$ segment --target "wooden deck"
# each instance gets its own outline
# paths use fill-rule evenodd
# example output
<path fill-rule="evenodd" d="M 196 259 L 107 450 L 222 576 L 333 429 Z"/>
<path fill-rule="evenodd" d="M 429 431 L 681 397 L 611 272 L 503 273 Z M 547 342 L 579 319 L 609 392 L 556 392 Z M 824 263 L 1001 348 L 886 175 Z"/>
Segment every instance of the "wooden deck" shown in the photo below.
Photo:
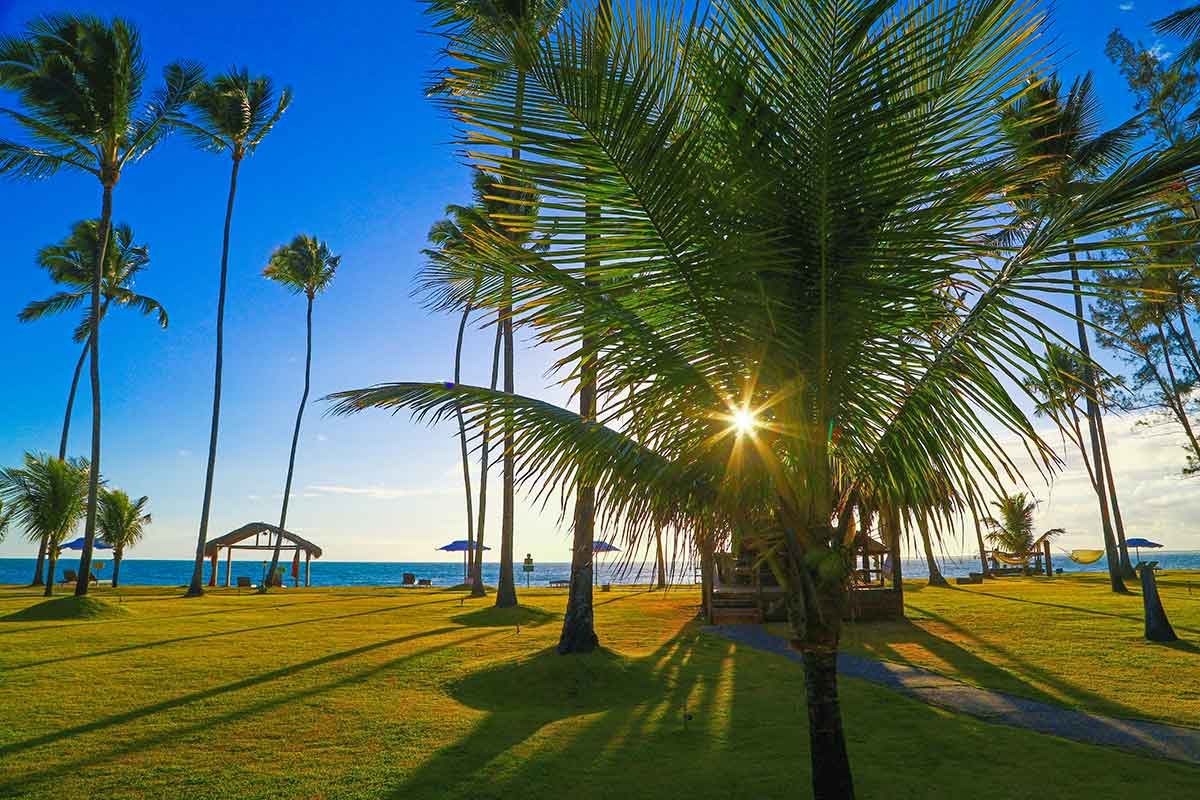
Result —
<path fill-rule="evenodd" d="M 734 584 L 724 584 L 718 582 L 712 587 L 713 624 L 746 622 L 787 621 L 783 587 Z M 856 587 L 851 590 L 845 620 L 870 621 L 903 618 L 903 593 L 886 587 L 871 586 L 867 587 Z"/>

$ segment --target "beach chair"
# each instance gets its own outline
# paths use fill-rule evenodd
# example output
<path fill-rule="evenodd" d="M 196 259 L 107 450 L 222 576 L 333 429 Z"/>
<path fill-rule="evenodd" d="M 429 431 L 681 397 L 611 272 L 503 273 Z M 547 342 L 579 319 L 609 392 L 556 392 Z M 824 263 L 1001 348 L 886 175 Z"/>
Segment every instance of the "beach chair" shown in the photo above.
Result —
<path fill-rule="evenodd" d="M 412 587 L 416 585 L 416 576 L 412 573 L 403 573 L 401 587 Z"/>
<path fill-rule="evenodd" d="M 63 575 L 62 584 L 74 583 L 77 582 L 78 577 L 76 571 L 69 569 L 64 569 Z"/>
<path fill-rule="evenodd" d="M 242 589 L 245 588 L 251 589 L 256 587 L 248 576 L 237 576 L 236 583 L 239 595 Z"/>
<path fill-rule="evenodd" d="M 418 580 L 416 584 L 420 587 L 431 587 L 432 583 L 431 579 L 424 578 Z"/>

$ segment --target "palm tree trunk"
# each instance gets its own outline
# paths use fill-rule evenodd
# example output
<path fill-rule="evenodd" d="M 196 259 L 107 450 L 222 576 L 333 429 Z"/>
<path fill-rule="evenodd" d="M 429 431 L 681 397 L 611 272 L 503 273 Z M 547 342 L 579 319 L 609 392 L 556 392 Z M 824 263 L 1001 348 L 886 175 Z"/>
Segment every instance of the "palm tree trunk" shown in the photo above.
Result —
<path fill-rule="evenodd" d="M 515 585 L 514 565 L 513 561 L 515 513 L 515 464 L 514 439 L 511 423 L 505 418 L 504 429 L 502 519 L 500 566 L 495 606 L 499 608 L 513 607 L 518 604 Z M 512 279 L 506 275 L 504 279 L 501 312 L 504 343 L 504 393 L 511 394 L 515 393 L 514 368 L 514 336 L 512 316 Z M 518 68 L 515 98 L 515 133 L 512 148 L 512 158 L 515 163 L 522 158 L 519 137 L 521 132 L 526 76 L 523 69 Z"/>
<path fill-rule="evenodd" d="M 48 551 L 48 556 L 44 590 L 43 597 L 51 597 L 53 593 L 54 579 L 58 557 L 56 546 L 51 546 Z"/>
<path fill-rule="evenodd" d="M 989 577 L 991 573 L 987 558 L 987 551 L 984 540 L 978 514 L 973 512 L 974 524 L 982 567 L 982 574 Z"/>
<path fill-rule="evenodd" d="M 213 405 L 205 485 L 193 574 L 186 596 L 195 597 L 203 595 L 203 570 L 215 470 L 220 412 L 223 359 L 223 322 L 227 282 L 227 270 L 231 223 L 236 192 L 240 158 L 234 156 L 232 165 L 224 228 L 217 312 Z"/>
<path fill-rule="evenodd" d="M 308 293 L 307 300 L 306 329 L 306 354 L 304 388 L 300 404 L 297 412 L 281 509 L 279 527 L 280 531 L 277 535 L 275 547 L 268 575 L 273 576 L 278 565 L 282 543 L 282 531 L 286 528 L 287 514 L 294 473 L 294 465 L 303 415 L 310 392 L 310 384 L 312 353 L 312 321 L 313 295 Z"/>
<path fill-rule="evenodd" d="M 1101 518 L 1111 590 L 1116 593 L 1128 593 L 1122 577 L 1122 566 L 1110 515 L 1110 510 L 1105 483 L 1100 474 L 1104 467 L 1098 429 L 1099 406 L 1096 396 L 1097 384 L 1090 354 L 1090 348 L 1084 318 L 1084 308 L 1075 254 L 1072 250 L 1069 254 L 1079 348 L 1084 358 L 1084 387 L 1091 447 L 1091 462 L 1095 469 L 1094 483 L 1101 514 Z"/>
<path fill-rule="evenodd" d="M 487 487 L 490 453 L 490 417 L 485 422 L 481 438 L 481 466 L 478 517 L 476 532 L 475 557 L 473 567 L 471 597 L 484 597 L 485 591 L 482 576 L 483 545 L 486 517 Z M 494 392 L 498 384 L 502 333 L 502 327 L 498 320 L 493 352 L 490 387 Z"/>
<path fill-rule="evenodd" d="M 123 556 L 122 552 L 119 548 L 114 551 L 114 561 L 113 576 L 111 585 L 114 589 L 119 587 L 119 574 Z"/>
<path fill-rule="evenodd" d="M 84 540 L 80 561 L 79 574 L 75 589 L 75 596 L 84 596 L 88 593 L 90 571 L 96 526 L 98 492 L 101 464 L 101 409 L 99 363 L 99 327 L 101 316 L 100 288 L 106 259 L 112 213 L 112 201 L 113 185 L 107 182 L 103 184 L 101 217 L 99 234 L 100 238 L 97 267 L 93 275 L 91 304 L 92 328 L 89 341 L 92 418 L 92 431 L 87 506 Z"/>
<path fill-rule="evenodd" d="M 594 560 L 593 543 L 595 531 L 596 489 L 594 482 L 582 482 L 577 486 L 573 534 L 570 588 L 558 650 L 560 654 L 591 652 L 599 643 L 594 628 Z M 580 384 L 579 394 L 580 416 L 584 421 L 595 422 L 597 415 L 597 383 L 598 377 L 597 342 L 594 336 L 584 335 L 581 344 Z M 585 233 L 584 251 L 591 251 L 584 260 L 584 283 L 592 288 L 596 284 L 590 277 L 599 265 L 593 254 L 598 236 L 592 233 Z M 585 220 L 593 227 L 600 218 L 599 208 L 590 203 L 585 208 Z"/>
<path fill-rule="evenodd" d="M 656 527 L 655 531 L 656 553 L 657 585 L 659 589 L 666 589 L 665 565 L 664 554 L 662 544 L 661 527 Z"/>
<path fill-rule="evenodd" d="M 455 409 L 459 430 L 466 508 L 468 552 L 467 575 L 474 575 L 475 546 L 473 500 L 469 456 L 465 423 L 460 403 L 455 403 Z M 465 330 L 473 304 L 468 300 L 461 319 L 456 341 L 454 371 L 454 380 L 456 387 L 461 381 L 461 364 L 463 344 Z"/>
<path fill-rule="evenodd" d="M 39 538 L 39 546 L 36 561 L 34 575 L 30 586 L 35 587 L 43 585 L 43 572 L 47 548 L 47 537 L 43 536 Z"/>
<path fill-rule="evenodd" d="M 930 586 L 936 586 L 947 587 L 949 584 L 941 573 L 934 554 L 927 519 L 924 513 L 918 511 L 917 522 L 929 573 L 929 578 L 928 582 Z"/>
<path fill-rule="evenodd" d="M 1136 573 L 1133 568 L 1129 558 L 1126 536 L 1114 481 L 1108 449 L 1106 434 L 1103 424 L 1103 415 L 1102 410 L 1097 417 L 1099 439 L 1101 447 L 1101 452 L 1115 527 L 1119 557 L 1124 578 L 1136 578 Z"/>

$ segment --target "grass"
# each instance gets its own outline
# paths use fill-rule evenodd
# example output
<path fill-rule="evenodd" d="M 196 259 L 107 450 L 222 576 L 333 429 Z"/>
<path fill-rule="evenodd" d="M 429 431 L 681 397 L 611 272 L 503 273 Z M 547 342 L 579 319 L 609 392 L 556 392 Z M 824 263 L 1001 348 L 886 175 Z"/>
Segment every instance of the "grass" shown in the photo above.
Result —
<path fill-rule="evenodd" d="M 1200 573 L 1176 572 L 1157 577 L 1163 604 L 1180 641 L 1172 645 L 1154 644 L 1143 639 L 1142 602 L 1137 581 L 1127 582 L 1134 594 L 1121 596 L 1109 592 L 1106 574 L 1081 574 L 1052 578 L 1006 578 L 947 589 L 906 582 L 906 620 L 887 623 L 850 625 L 843 640 L 845 649 L 861 654 L 922 667 L 980 686 L 1112 716 L 1161 720 L 1200 728 Z"/>
<path fill-rule="evenodd" d="M 30 590 L 0 588 L 0 722 L 0 797 L 215 798 L 605 798 L 609 797 L 778 798 L 806 796 L 809 777 L 802 675 L 794 663 L 698 633 L 694 592 L 616 592 L 597 595 L 597 627 L 605 649 L 586 658 L 553 654 L 565 598 L 563 591 L 523 591 L 521 610 L 498 611 L 455 592 L 416 590 L 295 590 L 261 595 L 219 591 L 188 601 L 165 589 L 123 589 L 122 616 L 73 620 L 12 618 L 42 602 Z M 845 680 L 843 692 L 847 733 L 861 797 L 1091 798 L 1102 792 L 1138 792 L 1150 773 L 1158 797 L 1187 797 L 1200 779 L 1200 769 L 1082 745 L 947 713 L 866 683 Z"/>

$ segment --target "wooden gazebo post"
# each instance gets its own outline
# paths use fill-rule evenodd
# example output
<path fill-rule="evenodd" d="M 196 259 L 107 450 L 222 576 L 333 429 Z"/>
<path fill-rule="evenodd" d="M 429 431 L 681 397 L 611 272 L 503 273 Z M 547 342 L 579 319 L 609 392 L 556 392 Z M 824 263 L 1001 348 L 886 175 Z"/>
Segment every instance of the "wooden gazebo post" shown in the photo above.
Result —
<path fill-rule="evenodd" d="M 209 583 L 209 587 L 216 587 L 217 583 L 218 562 L 219 554 L 219 547 L 214 550 L 211 559 L 211 573 Z"/>
<path fill-rule="evenodd" d="M 231 585 L 231 575 L 232 547 L 227 547 L 227 551 L 226 572 L 224 586 L 228 589 Z"/>
<path fill-rule="evenodd" d="M 310 585 L 311 553 L 312 552 L 307 549 L 305 549 L 305 582 L 304 584 L 307 589 Z"/>

